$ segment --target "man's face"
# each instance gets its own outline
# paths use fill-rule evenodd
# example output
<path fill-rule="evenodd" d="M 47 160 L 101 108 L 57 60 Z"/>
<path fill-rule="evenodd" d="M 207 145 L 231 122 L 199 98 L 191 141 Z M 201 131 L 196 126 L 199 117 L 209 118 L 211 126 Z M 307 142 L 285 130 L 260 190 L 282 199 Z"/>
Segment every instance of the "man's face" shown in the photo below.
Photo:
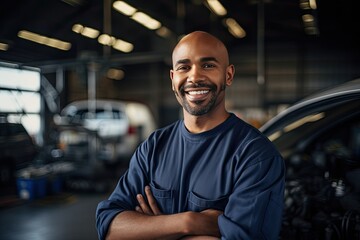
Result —
<path fill-rule="evenodd" d="M 172 80 L 172 88 L 178 101 L 187 112 L 192 115 L 199 116 L 208 113 L 217 106 L 220 102 L 224 101 L 226 85 L 230 85 L 230 82 L 226 82 L 229 77 L 227 60 L 219 49 L 219 47 L 203 42 L 198 42 L 187 42 L 182 44 L 176 48 L 173 54 L 173 68 L 170 72 L 170 76 Z"/>

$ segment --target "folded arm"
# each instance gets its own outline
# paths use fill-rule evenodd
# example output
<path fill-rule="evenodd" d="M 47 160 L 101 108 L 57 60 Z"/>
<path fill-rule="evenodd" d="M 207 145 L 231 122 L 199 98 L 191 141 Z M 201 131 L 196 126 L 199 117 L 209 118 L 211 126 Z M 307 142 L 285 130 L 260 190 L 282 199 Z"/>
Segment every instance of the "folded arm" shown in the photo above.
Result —
<path fill-rule="evenodd" d="M 124 211 L 118 214 L 113 220 L 108 230 L 107 236 L 107 240 L 116 239 L 178 239 L 185 237 L 184 239 L 191 239 L 191 236 L 203 236 L 198 239 L 217 239 L 220 235 L 217 220 L 218 216 L 223 212 L 209 209 L 199 213 L 190 211 L 181 213 L 165 215 L 161 213 L 152 195 L 149 187 L 145 187 L 145 191 L 147 200 L 141 195 L 137 195 L 137 199 L 139 203 L 135 211 Z"/>

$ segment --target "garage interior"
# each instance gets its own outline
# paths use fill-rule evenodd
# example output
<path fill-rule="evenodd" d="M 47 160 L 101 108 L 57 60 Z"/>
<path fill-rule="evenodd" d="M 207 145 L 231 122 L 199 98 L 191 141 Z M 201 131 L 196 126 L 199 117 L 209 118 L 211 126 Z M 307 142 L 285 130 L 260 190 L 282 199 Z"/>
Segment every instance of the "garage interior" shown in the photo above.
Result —
<path fill-rule="evenodd" d="M 67 105 L 79 100 L 95 100 L 100 99 L 138 102 L 146 105 L 153 116 L 156 127 L 162 127 L 181 118 L 181 110 L 171 90 L 169 75 L 172 48 L 184 34 L 197 30 L 208 31 L 222 40 L 228 48 L 230 59 L 236 69 L 233 85 L 227 89 L 227 101 L 228 109 L 258 128 L 290 105 L 313 93 L 360 77 L 360 32 L 358 16 L 355 11 L 358 4 L 355 0 L 246 0 L 242 1 L 220 0 L 139 0 L 127 1 L 105 0 L 29 0 L 2 1 L 0 11 L 0 122 L 5 124 L 11 121 L 21 123 L 29 134 L 35 150 L 29 166 L 48 166 L 71 169 L 71 176 L 66 175 L 59 190 L 53 184 L 46 196 L 30 200 L 19 194 L 19 186 L 14 185 L 17 175 L 25 166 L 14 166 L 9 177 L 2 177 L 0 200 L 0 239 L 97 239 L 95 228 L 95 209 L 98 202 L 107 197 L 113 185 L 126 168 L 127 163 L 105 168 L 98 159 L 76 159 L 70 160 L 76 165 L 68 165 L 69 161 L 62 156 L 59 145 L 56 118 Z M 147 22 L 155 25 L 145 27 L 136 16 L 141 13 L 149 15 Z M 23 73 L 30 73 L 35 79 L 32 86 L 25 86 L 27 79 L 19 76 Z M 37 106 L 26 104 L 26 94 L 33 95 Z M 1 148 L 6 152 L 9 137 L 4 135 L 1 141 Z M 214 1 L 224 7 L 218 12 L 213 7 Z M 132 13 L 122 12 L 127 5 L 133 7 Z M 20 152 L 25 152 L 25 146 L 14 146 Z M 9 156 L 0 155 L 4 162 Z M 8 107 L 16 100 L 15 107 Z"/>

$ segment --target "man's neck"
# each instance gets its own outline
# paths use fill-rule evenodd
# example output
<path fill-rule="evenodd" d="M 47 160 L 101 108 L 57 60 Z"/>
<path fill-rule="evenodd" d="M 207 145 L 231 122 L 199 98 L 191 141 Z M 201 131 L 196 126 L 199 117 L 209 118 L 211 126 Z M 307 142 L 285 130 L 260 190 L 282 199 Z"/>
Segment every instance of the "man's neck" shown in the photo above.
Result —
<path fill-rule="evenodd" d="M 185 126 L 189 132 L 194 133 L 199 133 L 207 131 L 212 129 L 225 121 L 230 115 L 225 109 L 224 111 L 220 112 L 212 113 L 208 113 L 204 115 L 198 116 L 191 115 L 188 113 L 184 111 L 184 122 Z"/>

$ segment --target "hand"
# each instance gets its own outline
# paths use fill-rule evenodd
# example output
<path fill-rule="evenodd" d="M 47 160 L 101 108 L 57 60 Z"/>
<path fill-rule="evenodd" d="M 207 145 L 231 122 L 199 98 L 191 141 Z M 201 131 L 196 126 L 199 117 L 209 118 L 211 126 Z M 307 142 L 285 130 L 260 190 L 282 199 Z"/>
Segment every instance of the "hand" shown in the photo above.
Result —
<path fill-rule="evenodd" d="M 135 210 L 140 213 L 142 213 L 148 215 L 153 215 L 151 216 L 157 215 L 161 215 L 162 213 L 158 207 L 155 199 L 152 194 L 151 190 L 149 186 L 145 186 L 145 192 L 147 200 L 140 194 L 137 195 L 137 199 L 139 204 L 139 206 L 136 206 Z"/>

